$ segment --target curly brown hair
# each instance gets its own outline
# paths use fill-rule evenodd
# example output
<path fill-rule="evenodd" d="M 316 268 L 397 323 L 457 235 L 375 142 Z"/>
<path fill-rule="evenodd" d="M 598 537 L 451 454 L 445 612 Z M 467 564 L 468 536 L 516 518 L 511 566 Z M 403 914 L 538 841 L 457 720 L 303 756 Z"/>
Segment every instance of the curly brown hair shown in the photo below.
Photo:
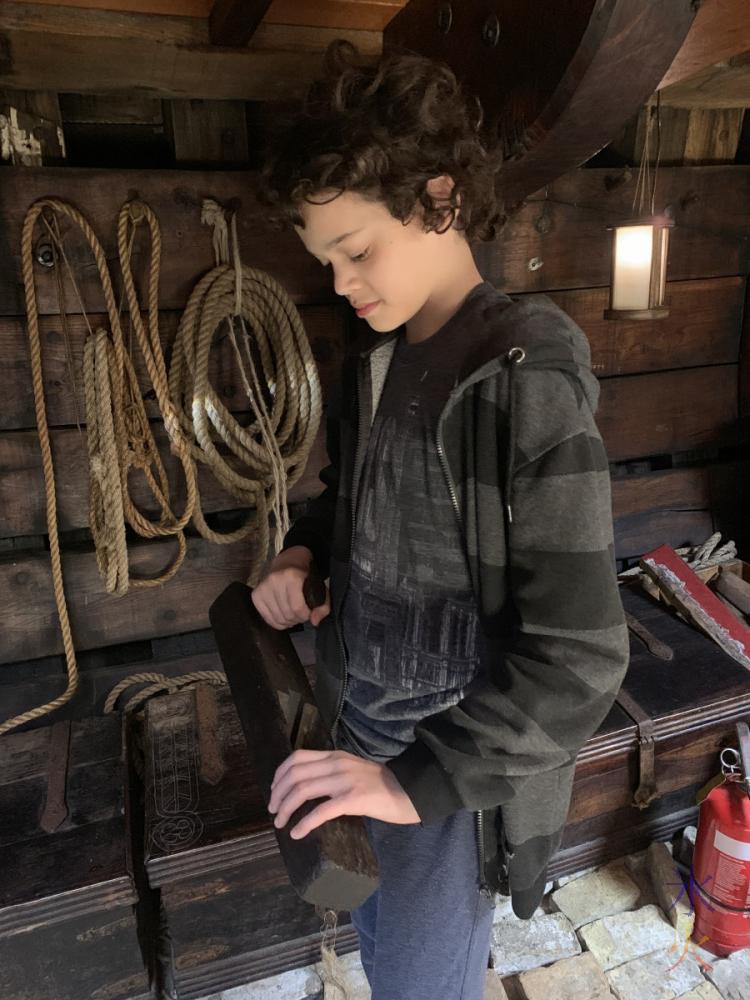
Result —
<path fill-rule="evenodd" d="M 496 187 L 502 156 L 496 135 L 483 133 L 483 112 L 479 98 L 467 95 L 448 66 L 404 49 L 384 56 L 374 65 L 358 65 L 362 58 L 355 46 L 345 39 L 334 39 L 324 54 L 324 76 L 311 84 L 299 110 L 276 121 L 263 150 L 257 201 L 266 208 L 269 223 L 276 229 L 305 228 L 298 206 L 327 190 L 355 192 L 368 200 L 384 202 L 392 215 L 407 224 L 420 202 L 424 211 L 423 228 L 428 233 L 447 222 L 463 232 L 467 241 L 494 239 L 505 221 Z M 435 204 L 426 187 L 428 179 L 447 173 L 455 183 L 448 203 Z"/>

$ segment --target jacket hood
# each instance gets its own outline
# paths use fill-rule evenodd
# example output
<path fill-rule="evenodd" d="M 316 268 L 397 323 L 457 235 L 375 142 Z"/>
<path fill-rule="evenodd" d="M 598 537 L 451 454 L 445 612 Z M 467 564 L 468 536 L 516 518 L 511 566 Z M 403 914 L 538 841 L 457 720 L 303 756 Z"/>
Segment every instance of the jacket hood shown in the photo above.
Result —
<path fill-rule="evenodd" d="M 545 294 L 527 294 L 520 297 L 510 296 L 498 290 L 488 281 L 484 281 L 470 292 L 451 321 L 459 315 L 474 323 L 481 336 L 467 353 L 461 371 L 457 373 L 457 381 L 462 381 L 484 365 L 518 347 L 524 351 L 523 364 L 529 367 L 558 368 L 569 372 L 575 379 L 593 412 L 598 408 L 600 385 L 591 368 L 590 345 L 585 334 L 575 321 Z M 384 335 L 359 353 L 362 358 L 368 356 L 399 336 L 399 329 Z M 382 355 L 386 370 L 391 358 L 391 350 Z"/>
<path fill-rule="evenodd" d="M 534 294 L 516 298 L 505 296 L 509 304 L 497 313 L 494 329 L 498 354 L 515 346 L 521 347 L 525 353 L 524 364 L 533 367 L 556 368 L 567 371 L 574 376 L 592 411 L 596 412 L 600 394 L 600 385 L 591 368 L 590 344 L 584 332 L 576 322 L 545 294 Z"/>

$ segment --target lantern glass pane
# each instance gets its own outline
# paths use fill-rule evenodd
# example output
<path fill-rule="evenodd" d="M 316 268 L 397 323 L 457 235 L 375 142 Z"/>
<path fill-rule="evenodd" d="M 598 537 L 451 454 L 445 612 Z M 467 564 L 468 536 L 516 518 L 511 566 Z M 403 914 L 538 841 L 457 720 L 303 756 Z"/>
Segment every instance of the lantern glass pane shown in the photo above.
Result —
<path fill-rule="evenodd" d="M 648 309 L 650 304 L 649 297 L 653 248 L 653 226 L 649 225 L 615 227 L 614 269 L 612 287 L 612 310 L 633 310 Z"/>

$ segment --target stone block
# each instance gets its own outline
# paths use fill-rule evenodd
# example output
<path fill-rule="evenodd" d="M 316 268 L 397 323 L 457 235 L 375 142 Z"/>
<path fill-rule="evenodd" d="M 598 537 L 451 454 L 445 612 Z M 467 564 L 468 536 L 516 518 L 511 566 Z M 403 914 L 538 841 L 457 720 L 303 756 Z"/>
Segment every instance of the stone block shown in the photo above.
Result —
<path fill-rule="evenodd" d="M 619 1000 L 671 1000 L 682 995 L 704 981 L 700 965 L 689 952 L 681 958 L 682 951 L 678 947 L 671 952 L 667 949 L 661 949 L 613 968 L 606 974 L 612 989 Z"/>
<path fill-rule="evenodd" d="M 722 996 L 712 983 L 704 981 L 702 984 L 680 997 L 680 1000 L 723 1000 Z"/>
<path fill-rule="evenodd" d="M 689 894 L 690 886 L 686 884 L 670 853 L 660 841 L 650 845 L 647 851 L 647 862 L 652 884 L 658 900 L 659 904 L 672 924 L 676 928 L 678 939 L 683 942 L 692 935 L 695 918 Z"/>
<path fill-rule="evenodd" d="M 596 871 L 599 866 L 598 865 L 594 865 L 568 875 L 561 876 L 554 880 L 554 888 L 558 889 L 571 882 Z"/>
<path fill-rule="evenodd" d="M 577 929 L 578 936 L 593 954 L 605 971 L 659 949 L 668 948 L 676 941 L 675 931 L 658 906 L 651 904 L 638 909 L 602 918 Z"/>
<path fill-rule="evenodd" d="M 582 949 L 571 924 L 562 913 L 536 915 L 528 920 L 519 919 L 515 915 L 502 917 L 494 923 L 491 936 L 491 949 L 494 971 L 502 976 L 537 968 L 563 958 L 579 954 Z"/>
<path fill-rule="evenodd" d="M 522 973 L 519 979 L 526 1000 L 606 1000 L 610 1000 L 611 995 L 607 978 L 591 952 L 583 952 L 576 956 L 560 960 L 549 966 Z"/>
<path fill-rule="evenodd" d="M 371 992 L 361 961 L 360 950 L 338 957 L 337 975 L 345 989 L 341 990 L 335 983 L 325 984 L 325 1000 L 370 1000 Z M 315 969 L 321 980 L 324 981 L 322 963 L 315 964 Z"/>
<path fill-rule="evenodd" d="M 303 968 L 292 970 L 224 991 L 203 999 L 206 1000 L 304 1000 L 309 997 L 317 997 L 322 993 L 323 985 L 313 966 L 308 966 Z"/>
<path fill-rule="evenodd" d="M 512 897 L 499 894 L 495 894 L 495 910 L 493 918 L 493 923 L 506 917 L 510 917 L 516 920 L 520 920 L 513 911 L 512 906 Z M 544 906 L 540 904 L 533 913 L 531 919 L 545 912 Z"/>
<path fill-rule="evenodd" d="M 704 970 L 705 977 L 714 984 L 725 1000 L 750 1000 L 750 947 L 736 952 L 726 958 L 714 957 L 711 971 Z"/>
<path fill-rule="evenodd" d="M 500 976 L 492 970 L 488 970 L 486 979 L 484 996 L 483 1000 L 508 1000 L 508 996 Z"/>
<path fill-rule="evenodd" d="M 591 873 L 569 883 L 554 892 L 551 898 L 556 908 L 565 914 L 575 928 L 599 918 L 631 909 L 637 904 L 641 891 L 639 886 L 629 875 L 622 860 L 618 859 L 603 866 Z"/>

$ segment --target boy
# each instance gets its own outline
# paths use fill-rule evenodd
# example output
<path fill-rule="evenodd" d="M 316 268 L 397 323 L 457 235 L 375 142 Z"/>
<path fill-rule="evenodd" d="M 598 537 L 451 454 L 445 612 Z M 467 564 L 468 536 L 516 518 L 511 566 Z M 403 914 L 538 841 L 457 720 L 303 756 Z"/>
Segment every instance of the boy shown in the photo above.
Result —
<path fill-rule="evenodd" d="M 449 68 L 410 53 L 385 57 L 375 68 L 359 69 L 347 42 L 328 47 L 325 78 L 312 86 L 303 112 L 278 136 L 265 164 L 260 200 L 296 231 L 308 251 L 333 272 L 334 287 L 382 337 L 368 350 L 350 349 L 327 411 L 329 465 L 319 474 L 326 488 L 288 532 L 283 547 L 252 594 L 256 609 L 276 629 L 309 619 L 316 628 L 316 699 L 337 748 L 331 752 L 297 750 L 277 768 L 269 808 L 280 828 L 307 799 L 325 799 L 289 832 L 296 838 L 339 814 L 361 815 L 379 863 L 379 889 L 351 914 L 374 1000 L 481 1000 L 486 971 L 495 892 L 510 893 L 515 914 L 528 919 L 543 895 L 548 860 L 558 847 L 568 810 L 576 754 L 611 708 L 628 664 L 628 639 L 615 571 L 608 462 L 593 416 L 599 393 L 586 336 L 546 295 L 512 299 L 482 279 L 473 259 L 471 240 L 493 238 L 502 219 L 494 196 L 498 161 L 488 139 L 480 139 L 481 112 L 469 106 Z M 301 592 L 312 563 L 330 583 L 326 604 L 309 612 Z"/>

